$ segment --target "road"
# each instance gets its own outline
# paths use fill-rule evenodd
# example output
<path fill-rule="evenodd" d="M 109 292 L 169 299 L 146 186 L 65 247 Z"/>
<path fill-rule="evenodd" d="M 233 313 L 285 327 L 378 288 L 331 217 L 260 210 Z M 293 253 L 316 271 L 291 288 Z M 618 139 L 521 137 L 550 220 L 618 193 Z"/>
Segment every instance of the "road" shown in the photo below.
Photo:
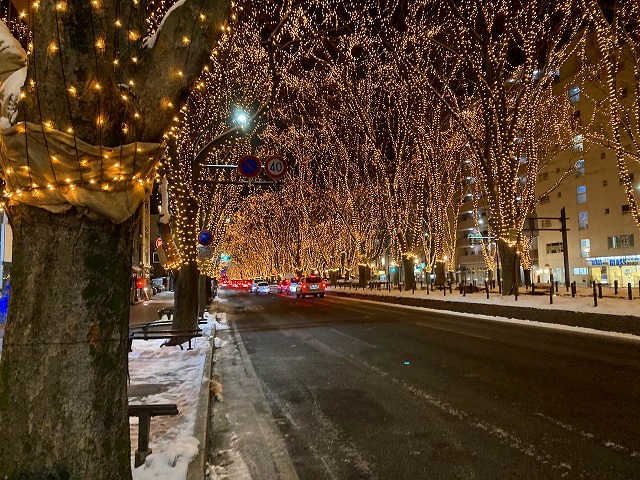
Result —
<path fill-rule="evenodd" d="M 640 477 L 640 344 L 638 340 L 476 319 L 329 297 L 305 299 L 225 290 L 224 295 L 231 319 L 244 345 L 300 479 L 532 479 L 565 478 L 626 479 Z"/>

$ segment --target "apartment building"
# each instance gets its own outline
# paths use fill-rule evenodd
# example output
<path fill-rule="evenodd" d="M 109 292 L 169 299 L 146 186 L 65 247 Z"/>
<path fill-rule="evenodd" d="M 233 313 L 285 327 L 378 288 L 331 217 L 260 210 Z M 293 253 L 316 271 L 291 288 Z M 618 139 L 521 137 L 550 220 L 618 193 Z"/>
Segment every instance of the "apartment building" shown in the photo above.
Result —
<path fill-rule="evenodd" d="M 540 230 L 538 239 L 539 251 L 539 267 L 534 277 L 539 276 L 541 281 L 548 281 L 550 273 L 561 282 L 564 277 L 563 250 L 568 249 L 570 279 L 580 285 L 588 285 L 592 281 L 609 285 L 613 284 L 638 286 L 640 281 L 640 242 L 638 228 L 630 212 L 629 203 L 620 179 L 615 152 L 610 148 L 585 141 L 588 132 L 583 135 L 575 135 L 572 147 L 550 162 L 539 174 L 537 191 L 542 196 L 562 175 L 566 175 L 557 189 L 542 197 L 537 208 L 537 217 L 550 217 L 538 221 L 539 228 L 559 228 L 559 222 L 549 218 L 557 218 L 564 206 L 568 220 L 567 245 L 563 245 L 561 232 Z M 608 120 L 605 116 L 593 116 L 595 103 L 605 98 L 597 76 L 590 78 L 579 73 L 583 66 L 581 58 L 577 56 L 568 61 L 561 70 L 558 92 L 566 92 L 574 108 L 574 118 L 586 128 L 609 133 Z M 622 103 L 631 104 L 634 87 L 633 73 L 630 68 L 633 58 L 624 58 L 618 66 L 618 89 Z M 635 164 L 628 164 L 630 179 L 636 189 L 640 190 L 640 168 Z M 586 52 L 596 52 L 597 49 L 587 47 Z M 587 57 L 585 63 L 595 60 Z"/>

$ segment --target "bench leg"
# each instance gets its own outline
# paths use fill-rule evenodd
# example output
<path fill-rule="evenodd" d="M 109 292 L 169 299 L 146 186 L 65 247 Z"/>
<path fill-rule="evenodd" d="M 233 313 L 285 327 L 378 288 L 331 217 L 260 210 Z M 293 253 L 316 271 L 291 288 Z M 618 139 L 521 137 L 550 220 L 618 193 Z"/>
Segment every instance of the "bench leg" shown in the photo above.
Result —
<path fill-rule="evenodd" d="M 146 457 L 153 452 L 149 447 L 150 419 L 151 419 L 150 414 L 142 413 L 139 417 L 138 440 L 138 446 L 135 452 L 135 460 L 134 465 L 136 468 L 144 464 Z"/>

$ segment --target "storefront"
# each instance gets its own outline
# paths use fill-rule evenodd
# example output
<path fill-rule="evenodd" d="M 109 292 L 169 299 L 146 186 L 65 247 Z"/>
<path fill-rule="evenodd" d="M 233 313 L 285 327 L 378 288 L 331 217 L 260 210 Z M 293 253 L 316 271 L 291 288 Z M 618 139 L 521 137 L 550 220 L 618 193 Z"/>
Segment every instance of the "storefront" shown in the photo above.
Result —
<path fill-rule="evenodd" d="M 636 286 L 640 284 L 640 255 L 632 255 L 630 256 L 600 257 L 588 258 L 587 261 L 590 266 L 590 271 L 591 279 L 597 283 L 612 285 L 617 281 L 619 286 L 625 286 L 630 283 L 632 287 Z"/>

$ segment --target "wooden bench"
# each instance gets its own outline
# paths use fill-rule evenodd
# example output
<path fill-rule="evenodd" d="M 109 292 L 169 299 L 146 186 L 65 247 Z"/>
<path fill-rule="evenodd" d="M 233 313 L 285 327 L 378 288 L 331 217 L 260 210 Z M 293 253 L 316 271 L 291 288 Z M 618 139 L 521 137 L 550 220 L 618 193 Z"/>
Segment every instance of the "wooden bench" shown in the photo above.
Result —
<path fill-rule="evenodd" d="M 138 428 L 138 445 L 135 454 L 135 468 L 144 464 L 146 457 L 153 452 L 149 447 L 150 419 L 154 416 L 174 416 L 179 414 L 176 404 L 157 404 L 153 405 L 128 405 L 128 417 L 138 417 L 139 421 Z"/>
<path fill-rule="evenodd" d="M 202 337 L 202 329 L 181 329 L 177 330 L 167 329 L 147 329 L 135 330 L 130 329 L 129 334 L 129 351 L 132 351 L 132 340 L 143 340 L 164 339 L 168 340 L 175 339 L 188 339 L 188 350 L 192 350 L 192 339 L 196 337 Z M 180 348 L 183 350 L 182 344 L 179 344 Z"/>

